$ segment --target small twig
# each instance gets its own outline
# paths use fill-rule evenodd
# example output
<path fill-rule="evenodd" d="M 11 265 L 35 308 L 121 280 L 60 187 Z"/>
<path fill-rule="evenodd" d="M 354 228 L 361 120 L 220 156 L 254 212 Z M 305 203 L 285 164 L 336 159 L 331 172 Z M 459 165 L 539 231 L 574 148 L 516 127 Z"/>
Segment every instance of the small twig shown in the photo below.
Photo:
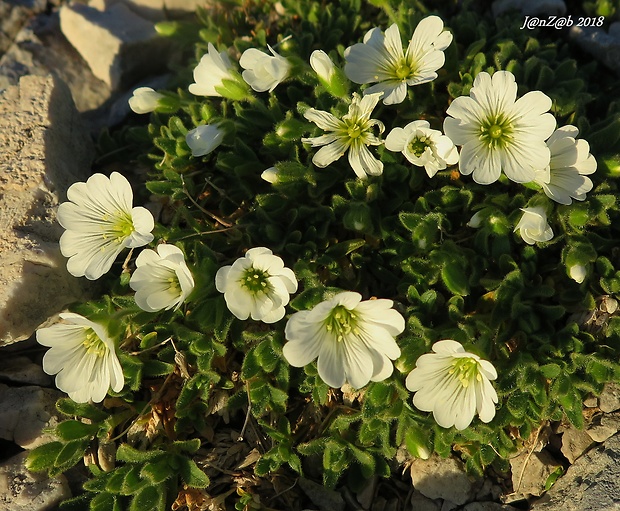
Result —
<path fill-rule="evenodd" d="M 215 220 L 222 225 L 226 227 L 232 227 L 233 225 L 214 214 L 204 208 L 194 200 L 194 198 L 190 195 L 184 182 L 183 176 L 181 174 L 181 178 L 183 187 L 183 191 L 192 203 L 201 211 Z"/>
<path fill-rule="evenodd" d="M 520 472 L 516 488 L 514 489 L 513 494 L 517 494 L 521 486 L 524 475 L 525 470 L 530 459 L 536 447 L 538 442 L 538 438 L 543 426 L 541 425 L 536 431 L 536 435 L 531 447 L 527 454 Z"/>
<path fill-rule="evenodd" d="M 252 409 L 250 396 L 249 389 L 249 384 L 246 380 L 246 391 L 248 399 L 248 406 L 243 426 L 239 436 L 237 439 L 238 442 L 244 440 L 244 435 L 250 419 Z"/>
<path fill-rule="evenodd" d="M 297 478 L 293 484 L 289 487 L 279 492 L 274 495 L 267 498 L 266 501 L 270 501 L 281 496 L 282 495 L 293 489 L 297 484 L 299 480 L 299 478 Z"/>
<path fill-rule="evenodd" d="M 178 240 L 182 240 L 197 236 L 207 235 L 212 234 L 230 231 L 230 230 L 234 230 L 239 228 L 239 226 L 230 226 L 232 227 L 227 227 L 222 229 L 218 229 L 211 231 L 206 231 L 202 232 L 194 233 L 178 238 Z"/>
<path fill-rule="evenodd" d="M 131 248 L 122 266 L 123 272 L 125 272 L 129 273 L 130 271 L 128 267 L 128 265 L 133 253 L 134 248 Z"/>

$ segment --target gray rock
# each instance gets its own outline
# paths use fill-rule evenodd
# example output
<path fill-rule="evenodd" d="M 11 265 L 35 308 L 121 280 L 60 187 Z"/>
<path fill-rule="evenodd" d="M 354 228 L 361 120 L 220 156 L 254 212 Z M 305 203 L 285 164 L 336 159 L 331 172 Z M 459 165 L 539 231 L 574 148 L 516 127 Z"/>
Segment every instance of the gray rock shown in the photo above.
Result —
<path fill-rule="evenodd" d="M 23 448 L 30 449 L 56 439 L 53 435 L 43 432 L 43 429 L 55 426 L 59 421 L 59 414 L 56 410 L 55 404 L 58 399 L 66 395 L 62 392 L 52 389 L 47 389 L 35 386 L 15 387 L 0 384 L 0 428 L 0 438 L 11 441 Z"/>
<path fill-rule="evenodd" d="M 43 511 L 50 510 L 60 502 L 71 497 L 71 493 L 66 478 L 62 475 L 49 479 L 45 473 L 33 473 L 27 470 L 25 466 L 26 452 L 16 455 L 0 464 L 0 511 Z"/>
<path fill-rule="evenodd" d="M 474 502 L 468 504 L 464 507 L 462 511 L 518 511 L 513 506 L 507 505 L 503 505 L 498 503 L 492 502 Z"/>
<path fill-rule="evenodd" d="M 134 13 L 122 3 L 115 3 L 104 11 L 80 4 L 66 4 L 60 8 L 60 23 L 63 34 L 87 62 L 95 76 L 102 80 L 114 90 L 130 85 L 142 77 L 160 72 L 166 67 L 169 42 L 158 35 L 152 23 Z"/>
<path fill-rule="evenodd" d="M 620 409 L 620 385 L 615 383 L 607 383 L 604 388 L 603 391 L 599 397 L 599 407 L 603 413 L 610 413 L 616 411 Z M 620 44 L 619 47 L 620 50 Z"/>
<path fill-rule="evenodd" d="M 372 503 L 374 499 L 379 479 L 378 476 L 373 476 L 368 482 L 360 492 L 356 494 L 356 499 L 360 506 L 364 509 L 370 509 Z"/>
<path fill-rule="evenodd" d="M 42 12 L 46 9 L 47 0 L 0 0 L 0 55 L 6 51 L 12 43 L 13 40 L 24 24 L 35 14 Z"/>
<path fill-rule="evenodd" d="M 303 478 L 299 478 L 298 483 L 300 487 L 312 502 L 322 511 L 344 511 L 345 507 L 345 503 L 343 497 L 336 491 L 328 489 L 323 486 L 308 479 Z"/>
<path fill-rule="evenodd" d="M 36 364 L 27 357 L 23 356 L 6 356 L 6 353 L 0 360 L 0 380 L 16 383 L 33 385 L 50 386 L 53 384 L 53 378 L 44 372 L 40 364 Z"/>
<path fill-rule="evenodd" d="M 104 11 L 108 9 L 113 5 L 119 3 L 125 4 L 131 11 L 145 19 L 146 19 L 156 22 L 166 19 L 165 3 L 164 0 L 91 0 L 88 5 L 100 11 Z"/>
<path fill-rule="evenodd" d="M 440 498 L 461 506 L 471 498 L 473 489 L 472 482 L 460 463 L 455 458 L 442 458 L 434 454 L 428 460 L 414 459 L 411 464 L 410 472 L 414 488 L 430 499 Z"/>
<path fill-rule="evenodd" d="M 517 456 L 509 460 L 511 465 L 512 479 L 514 493 L 506 497 L 506 502 L 510 502 L 522 499 L 530 495 L 538 496 L 545 492 L 545 484 L 550 475 L 562 465 L 546 450 L 531 453 L 525 450 Z"/>
<path fill-rule="evenodd" d="M 94 76 L 86 62 L 61 33 L 58 13 L 48 15 L 42 14 L 30 20 L 22 29 L 9 49 L 0 59 L 0 89 L 5 89 L 12 85 L 17 85 L 22 76 L 30 75 L 45 76 L 53 74 L 66 83 L 71 91 L 74 102 L 79 112 L 93 111 L 103 105 L 111 97 L 111 90 L 104 82 Z"/>
<path fill-rule="evenodd" d="M 9 87 L 0 98 L 0 141 L 3 149 L 0 153 L 0 258 L 3 264 L 0 270 L 0 346 L 28 338 L 42 323 L 69 303 L 84 299 L 86 290 L 94 286 L 71 276 L 66 270 L 66 260 L 60 253 L 58 242 L 62 229 L 55 221 L 55 209 L 65 198 L 66 188 L 75 181 L 84 180 L 88 175 L 93 152 L 91 140 L 83 128 L 67 87 L 54 76 L 42 77 L 29 76 L 21 78 L 19 86 Z"/>
<path fill-rule="evenodd" d="M 570 38 L 578 44 L 582 49 L 590 54 L 596 59 L 618 74 L 620 74 L 620 22 L 616 22 L 610 26 L 608 34 L 603 29 L 596 27 L 584 27 L 572 26 L 569 32 Z"/>
<path fill-rule="evenodd" d="M 587 434 L 596 442 L 603 442 L 620 431 L 620 413 L 613 413 L 609 414 L 603 414 L 593 418 L 592 422 L 586 431 Z"/>
<path fill-rule="evenodd" d="M 555 15 L 557 16 L 566 14 L 567 9 L 564 0 L 538 0 L 534 2 L 530 0 L 495 0 L 492 5 L 492 11 L 494 16 L 498 16 L 509 11 L 514 10 L 520 11 L 524 15 L 528 15 L 532 16 L 539 15 Z"/>
<path fill-rule="evenodd" d="M 562 433 L 561 444 L 561 451 L 571 464 L 592 446 L 594 442 L 591 437 L 586 431 L 578 429 L 571 425 Z"/>
<path fill-rule="evenodd" d="M 440 511 L 440 506 L 433 500 L 425 496 L 420 492 L 415 489 L 410 499 L 411 507 L 412 511 Z"/>
<path fill-rule="evenodd" d="M 605 444 L 591 450 L 579 459 L 567 471 L 544 496 L 530 507 L 530 511 L 610 511 L 620 509 L 620 446 L 620 435 L 616 435 L 607 440 Z"/>

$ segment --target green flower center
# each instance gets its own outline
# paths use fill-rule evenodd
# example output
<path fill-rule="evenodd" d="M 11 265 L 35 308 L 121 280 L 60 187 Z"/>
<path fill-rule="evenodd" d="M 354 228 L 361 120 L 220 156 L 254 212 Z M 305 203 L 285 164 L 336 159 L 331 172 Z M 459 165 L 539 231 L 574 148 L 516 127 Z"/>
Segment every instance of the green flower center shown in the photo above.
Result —
<path fill-rule="evenodd" d="M 179 295 L 181 294 L 181 290 L 179 282 L 177 277 L 175 275 L 168 278 L 167 281 L 169 284 L 168 291 L 169 291 L 175 295 Z"/>
<path fill-rule="evenodd" d="M 343 341 L 345 335 L 349 335 L 351 332 L 356 333 L 357 316 L 354 312 L 341 305 L 335 307 L 324 321 L 324 323 L 326 330 L 334 335 L 339 342 Z"/>
<path fill-rule="evenodd" d="M 419 157 L 425 152 L 426 148 L 430 146 L 427 137 L 418 137 L 420 138 L 415 138 L 410 141 L 408 145 L 408 150 L 416 156 Z"/>
<path fill-rule="evenodd" d="M 266 272 L 262 270 L 251 267 L 244 271 L 242 278 L 240 280 L 240 284 L 253 294 L 259 294 L 266 293 L 272 288 L 268 280 L 270 275 Z"/>
<path fill-rule="evenodd" d="M 359 137 L 362 133 L 364 131 L 364 127 L 361 126 L 360 123 L 356 122 L 352 124 L 347 126 L 347 132 L 349 137 L 353 139 L 355 139 Z"/>
<path fill-rule="evenodd" d="M 102 357 L 106 354 L 107 350 L 107 346 L 105 344 L 95 332 L 91 327 L 86 330 L 86 335 L 82 345 L 85 348 L 88 355 L 93 355 L 98 357 Z"/>
<path fill-rule="evenodd" d="M 401 62 L 395 69 L 395 73 L 396 77 L 400 80 L 403 80 L 407 78 L 412 74 L 412 70 L 410 66 L 406 63 L 405 62 Z"/>
<path fill-rule="evenodd" d="M 500 114 L 491 117 L 482 123 L 480 130 L 480 136 L 481 140 L 487 143 L 491 148 L 504 147 L 509 143 L 512 138 L 513 129 L 512 124 L 504 115 Z"/>
<path fill-rule="evenodd" d="M 448 373 L 457 377 L 465 389 L 474 381 L 481 381 L 481 376 L 479 372 L 478 362 L 473 358 L 466 357 L 462 358 L 456 358 L 452 363 L 452 367 Z"/>
<path fill-rule="evenodd" d="M 102 216 L 103 221 L 108 224 L 105 229 L 103 235 L 103 239 L 112 239 L 118 243 L 120 243 L 134 232 L 135 229 L 131 215 L 121 211 L 119 211 L 114 218 L 112 223 L 110 216 L 107 213 Z"/>

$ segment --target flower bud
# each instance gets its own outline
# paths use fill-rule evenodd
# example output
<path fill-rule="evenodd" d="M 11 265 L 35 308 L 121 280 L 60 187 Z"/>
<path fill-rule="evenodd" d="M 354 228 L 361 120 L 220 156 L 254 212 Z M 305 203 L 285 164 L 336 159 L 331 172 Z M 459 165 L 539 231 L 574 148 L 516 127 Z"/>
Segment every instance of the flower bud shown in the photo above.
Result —
<path fill-rule="evenodd" d="M 316 73 L 320 82 L 329 93 L 336 97 L 343 97 L 348 95 L 349 87 L 349 82 L 342 70 L 336 67 L 328 55 L 323 50 L 315 50 L 310 57 L 310 65 Z"/>
<path fill-rule="evenodd" d="M 582 265 L 577 264 L 569 267 L 569 275 L 574 281 L 578 283 L 582 283 L 587 275 L 587 271 L 586 267 Z"/>
<path fill-rule="evenodd" d="M 278 171 L 276 167 L 270 167 L 261 173 L 261 178 L 271 184 L 277 183 L 278 179 Z"/>
<path fill-rule="evenodd" d="M 186 136 L 186 142 L 190 149 L 194 157 L 207 155 L 217 148 L 222 143 L 225 132 L 216 124 L 209 124 L 205 125 L 202 125 L 188 132 Z"/>
<path fill-rule="evenodd" d="M 155 91 L 149 87 L 139 87 L 133 91 L 132 97 L 128 100 L 129 106 L 134 113 L 141 114 L 150 113 L 157 109 L 160 99 L 164 98 L 164 95 Z"/>

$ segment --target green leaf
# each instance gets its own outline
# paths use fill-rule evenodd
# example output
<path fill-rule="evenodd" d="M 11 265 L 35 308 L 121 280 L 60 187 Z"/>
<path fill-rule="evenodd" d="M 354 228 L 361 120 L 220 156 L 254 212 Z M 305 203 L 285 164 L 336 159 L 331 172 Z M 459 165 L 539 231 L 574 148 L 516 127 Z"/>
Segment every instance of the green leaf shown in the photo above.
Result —
<path fill-rule="evenodd" d="M 59 453 L 55 461 L 56 466 L 64 465 L 68 466 L 72 466 L 82 459 L 85 451 L 88 445 L 88 440 L 74 440 L 65 444 Z"/>
<path fill-rule="evenodd" d="M 106 492 L 97 495 L 91 500 L 89 508 L 90 511 L 115 511 L 120 508 L 118 508 L 118 504 L 116 496 Z"/>
<path fill-rule="evenodd" d="M 65 415 L 82 417 L 90 419 L 96 422 L 102 422 L 110 415 L 104 411 L 97 408 L 91 404 L 87 403 L 77 403 L 71 399 L 67 398 L 62 398 L 57 401 L 56 406 L 57 410 Z"/>
<path fill-rule="evenodd" d="M 164 451 L 157 449 L 146 451 L 142 451 L 134 448 L 125 443 L 123 443 L 118 447 L 116 455 L 117 460 L 120 461 L 132 463 L 145 463 L 143 462 L 154 460 L 166 454 Z"/>
<path fill-rule="evenodd" d="M 48 470 L 53 467 L 58 456 L 64 447 L 63 443 L 55 441 L 37 447 L 29 452 L 26 464 L 28 470 L 35 472 L 46 470 Z"/>
<path fill-rule="evenodd" d="M 164 486 L 147 486 L 139 491 L 132 500 L 128 511 L 143 511 L 147 510 L 152 511 L 165 511 Z"/>
<path fill-rule="evenodd" d="M 62 440 L 68 441 L 87 438 L 90 439 L 98 432 L 99 426 L 98 424 L 86 424 L 79 421 L 71 420 L 67 420 L 57 425 L 55 433 Z"/>
<path fill-rule="evenodd" d="M 153 462 L 146 463 L 142 468 L 140 474 L 143 478 L 148 479 L 154 485 L 159 484 L 176 475 L 176 474 L 170 466 L 165 457 L 163 459 Z"/>
<path fill-rule="evenodd" d="M 193 488 L 206 488 L 210 483 L 209 477 L 198 467 L 194 461 L 180 456 L 180 474 L 186 484 Z"/>
<path fill-rule="evenodd" d="M 453 293 L 457 295 L 465 296 L 470 293 L 469 282 L 468 283 L 467 273 L 461 264 L 456 262 L 449 262 L 443 266 L 441 273 L 442 279 L 447 288 Z"/>
<path fill-rule="evenodd" d="M 173 442 L 173 447 L 178 451 L 182 451 L 190 453 L 196 453 L 200 449 L 201 445 L 201 441 L 198 437 L 190 440 L 178 441 Z"/>

